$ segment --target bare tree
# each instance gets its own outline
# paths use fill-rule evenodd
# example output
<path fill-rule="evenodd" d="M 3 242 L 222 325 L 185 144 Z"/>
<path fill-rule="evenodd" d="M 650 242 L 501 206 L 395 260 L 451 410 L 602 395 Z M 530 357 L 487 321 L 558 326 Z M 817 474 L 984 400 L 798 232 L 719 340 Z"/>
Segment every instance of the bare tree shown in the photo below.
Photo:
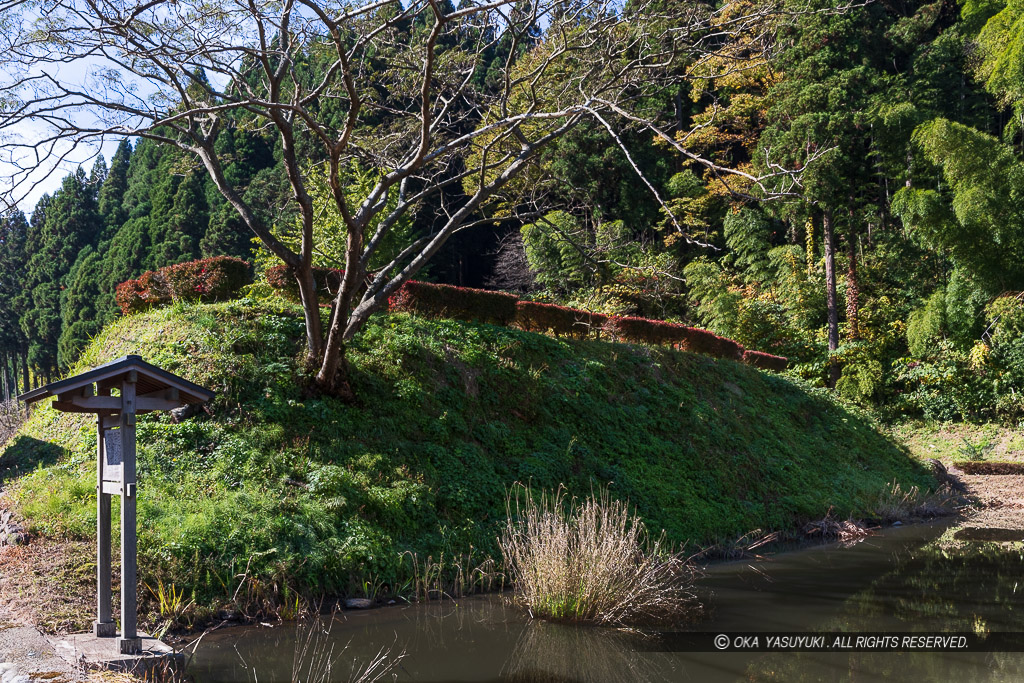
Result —
<path fill-rule="evenodd" d="M 750 12 L 723 20 L 708 4 L 651 0 L 468 0 L 455 9 L 446 0 L 368 0 L 359 3 L 322 0 L 151 0 L 139 3 L 122 0 L 14 0 L 0 4 L 0 74 L 0 148 L 5 162 L 18 169 L 9 180 L 8 199 L 22 197 L 38 174 L 83 146 L 119 137 L 148 138 L 183 149 L 206 169 L 218 189 L 265 246 L 288 265 L 297 281 L 304 310 L 309 361 L 322 391 L 349 396 L 344 345 L 407 279 L 423 267 L 454 232 L 497 220 L 487 210 L 511 181 L 525 174 L 546 146 L 586 119 L 607 130 L 610 144 L 622 144 L 616 126 L 648 128 L 691 158 L 725 175 L 732 172 L 690 153 L 640 106 L 649 96 L 685 78 L 685 65 L 715 50 L 751 19 Z M 289 248 L 226 175 L 214 141 L 229 126 L 244 126 L 274 134 L 302 229 L 299 249 Z M 345 225 L 345 274 L 323 330 L 312 268 L 315 211 L 310 192 L 313 162 L 327 166 L 331 194 Z M 428 200 L 442 208 L 433 230 L 401 248 L 382 268 L 369 269 L 394 227 Z M 379 171 L 379 179 L 366 196 L 355 202 L 345 188 L 345 169 L 353 160 Z M 773 11 L 770 3 L 752 5 L 755 15 Z"/>

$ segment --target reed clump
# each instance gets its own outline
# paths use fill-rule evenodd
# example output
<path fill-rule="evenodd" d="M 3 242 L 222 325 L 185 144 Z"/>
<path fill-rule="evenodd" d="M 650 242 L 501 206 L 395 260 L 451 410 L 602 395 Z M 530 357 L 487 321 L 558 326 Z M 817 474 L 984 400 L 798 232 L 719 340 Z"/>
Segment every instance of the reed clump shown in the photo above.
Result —
<path fill-rule="evenodd" d="M 508 521 L 499 543 L 515 590 L 515 599 L 528 609 L 532 617 L 585 621 L 609 625 L 617 625 L 666 622 L 682 618 L 700 607 L 692 588 L 698 571 L 690 559 L 670 549 L 663 536 L 652 538 L 639 516 L 631 513 L 627 502 L 613 500 L 606 489 L 581 501 L 568 497 L 564 489 L 534 497 L 528 488 L 518 487 L 508 498 Z"/>

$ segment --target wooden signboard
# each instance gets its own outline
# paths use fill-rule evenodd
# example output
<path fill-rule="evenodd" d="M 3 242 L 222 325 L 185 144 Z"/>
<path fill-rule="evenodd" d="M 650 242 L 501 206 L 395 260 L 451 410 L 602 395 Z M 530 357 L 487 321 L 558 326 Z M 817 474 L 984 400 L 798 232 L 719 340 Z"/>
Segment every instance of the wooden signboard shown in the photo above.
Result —
<path fill-rule="evenodd" d="M 51 407 L 64 412 L 96 414 L 97 424 L 97 618 L 93 625 L 96 637 L 114 637 L 118 635 L 112 607 L 112 519 L 111 496 L 121 496 L 121 615 L 119 649 L 123 654 L 138 654 L 142 649 L 137 627 L 136 415 L 161 410 L 171 410 L 186 405 L 198 405 L 210 400 L 212 392 L 152 365 L 137 356 L 129 355 L 86 372 L 33 390 L 19 397 L 28 404 L 50 397 L 56 398 Z"/>
<path fill-rule="evenodd" d="M 123 495 L 123 453 L 120 429 L 105 429 L 104 434 L 104 457 L 102 467 L 102 493 L 110 495 Z"/>

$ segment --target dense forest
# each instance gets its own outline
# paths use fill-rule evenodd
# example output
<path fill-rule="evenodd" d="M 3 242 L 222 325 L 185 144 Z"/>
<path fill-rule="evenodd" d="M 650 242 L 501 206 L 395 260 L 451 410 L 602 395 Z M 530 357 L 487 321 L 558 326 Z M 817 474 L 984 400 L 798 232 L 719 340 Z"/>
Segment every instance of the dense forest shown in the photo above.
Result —
<path fill-rule="evenodd" d="M 1014 3 L 879 1 L 837 9 L 827 2 L 791 2 L 791 11 L 757 12 L 757 1 L 735 0 L 714 14 L 717 48 L 674 65 L 683 77 L 643 97 L 642 110 L 662 125 L 655 131 L 624 113 L 613 129 L 585 119 L 543 149 L 497 199 L 474 208 L 471 229 L 452 236 L 417 278 L 515 292 L 522 296 L 616 315 L 637 315 L 693 324 L 790 360 L 790 372 L 889 417 L 1013 421 L 1024 417 L 1024 90 L 1019 7 Z M 260 271 L 279 262 L 258 240 L 194 155 L 150 138 L 122 141 L 109 164 L 102 158 L 68 175 L 56 192 L 42 197 L 29 213 L 10 211 L 0 221 L 0 353 L 5 396 L 56 377 L 73 363 L 89 339 L 120 314 L 114 303 L 114 287 L 148 269 L 218 255 L 245 257 Z M 239 110 L 220 127 L 214 143 L 226 176 L 284 244 L 298 243 L 300 217 L 283 161 L 295 152 Z M 385 255 L 432 233 L 436 223 L 473 192 L 471 175 L 420 201 L 397 225 Z M 317 217 L 314 265 L 343 268 L 346 256 L 326 170 L 307 198 Z M 497 66 L 530 61 L 544 33 L 540 27 L 521 41 L 496 41 L 478 61 L 471 86 L 480 94 L 505 88 Z M 343 170 L 347 189 L 357 200 L 369 192 L 378 170 L 352 160 Z M 420 15 L 388 24 L 407 43 L 430 28 Z M 322 55 L 310 53 L 295 77 L 314 83 L 327 66 Z M 365 125 L 387 131 L 393 123 L 382 106 Z M 314 145 L 299 139 L 299 158 L 322 164 Z M 380 73 L 380 90 L 397 89 L 394 74 Z M 480 124 L 467 109 L 464 128 Z M 464 49 L 453 41 L 446 55 Z"/>

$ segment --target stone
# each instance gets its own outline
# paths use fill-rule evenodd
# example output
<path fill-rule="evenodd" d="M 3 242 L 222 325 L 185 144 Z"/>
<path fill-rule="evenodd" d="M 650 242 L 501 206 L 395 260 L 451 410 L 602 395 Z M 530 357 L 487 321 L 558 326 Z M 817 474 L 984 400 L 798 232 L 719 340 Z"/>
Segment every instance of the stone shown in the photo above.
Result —
<path fill-rule="evenodd" d="M 193 417 L 201 412 L 201 406 L 197 404 L 190 404 L 180 408 L 172 409 L 170 412 L 172 422 L 177 424 Z"/>
<path fill-rule="evenodd" d="M 370 609 L 373 605 L 373 601 L 365 598 L 351 598 L 345 600 L 344 605 L 345 609 Z"/>
<path fill-rule="evenodd" d="M 122 646 L 124 639 L 113 637 L 96 637 L 92 632 L 67 635 L 54 641 L 52 645 L 56 653 L 71 664 L 83 664 L 88 668 L 123 671 L 131 673 L 140 678 L 145 678 L 147 672 L 156 667 L 163 667 L 168 661 L 172 667 L 184 665 L 184 656 L 180 653 L 175 653 L 172 648 L 156 638 L 140 633 L 137 641 L 139 646 L 137 652 L 133 654 L 123 653 Z"/>

